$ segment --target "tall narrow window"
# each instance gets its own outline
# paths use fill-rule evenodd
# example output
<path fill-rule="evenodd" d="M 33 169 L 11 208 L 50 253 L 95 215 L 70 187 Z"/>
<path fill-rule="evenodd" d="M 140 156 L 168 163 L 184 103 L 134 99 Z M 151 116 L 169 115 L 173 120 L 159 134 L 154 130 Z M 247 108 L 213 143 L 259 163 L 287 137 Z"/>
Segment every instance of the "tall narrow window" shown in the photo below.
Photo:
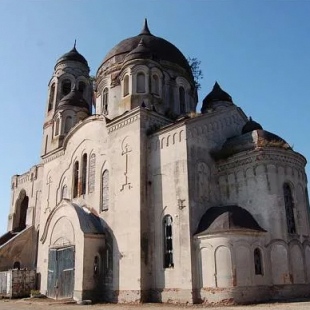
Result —
<path fill-rule="evenodd" d="M 73 196 L 75 199 L 78 195 L 78 191 L 79 171 L 79 163 L 77 160 L 74 165 L 73 178 Z"/>
<path fill-rule="evenodd" d="M 137 93 L 144 93 L 145 91 L 145 74 L 141 72 L 140 71 L 137 75 Z"/>
<path fill-rule="evenodd" d="M 63 96 L 64 96 L 70 93 L 71 89 L 71 81 L 69 79 L 65 79 L 62 83 L 62 92 Z"/>
<path fill-rule="evenodd" d="M 263 275 L 263 264 L 261 250 L 258 248 L 257 247 L 254 251 L 254 260 L 255 274 L 258 275 Z"/>
<path fill-rule="evenodd" d="M 129 93 L 129 77 L 127 74 L 124 79 L 123 86 L 123 96 L 127 96 Z"/>
<path fill-rule="evenodd" d="M 164 242 L 164 268 L 170 268 L 174 267 L 173 258 L 173 253 L 172 224 L 172 218 L 170 215 L 166 215 L 163 220 L 163 224 Z"/>
<path fill-rule="evenodd" d="M 53 107 L 54 98 L 55 92 L 55 84 L 53 83 L 50 89 L 49 99 L 48 110 L 49 112 Z"/>
<path fill-rule="evenodd" d="M 78 85 L 78 91 L 82 94 L 83 94 L 86 87 L 85 83 L 82 81 L 80 81 Z"/>
<path fill-rule="evenodd" d="M 105 170 L 102 175 L 102 211 L 108 210 L 109 206 L 109 171 L 107 170 Z"/>
<path fill-rule="evenodd" d="M 179 92 L 180 108 L 180 114 L 182 114 L 186 113 L 185 100 L 185 91 L 183 87 L 181 87 L 179 88 Z"/>
<path fill-rule="evenodd" d="M 288 233 L 292 234 L 296 233 L 296 228 L 294 214 L 294 205 L 292 193 L 291 188 L 288 183 L 284 183 L 283 188 L 284 199 L 286 214 L 287 223 L 287 227 Z"/>
<path fill-rule="evenodd" d="M 86 183 L 87 177 L 86 179 L 87 173 L 87 154 L 84 154 L 82 160 L 82 180 L 81 195 L 84 195 L 86 192 Z"/>
<path fill-rule="evenodd" d="M 71 116 L 67 116 L 65 120 L 65 125 L 64 132 L 65 134 L 69 132 L 72 126 L 72 118 Z"/>
<path fill-rule="evenodd" d="M 104 114 L 108 114 L 108 88 L 105 88 L 103 91 L 102 99 L 103 111 Z"/>
<path fill-rule="evenodd" d="M 96 156 L 93 152 L 90 156 L 89 168 L 88 183 L 88 189 L 89 193 L 90 193 L 94 192 L 95 188 L 95 176 L 96 160 Z"/>
<path fill-rule="evenodd" d="M 152 83 L 153 81 L 152 86 L 152 88 L 153 94 L 158 95 L 159 95 L 159 80 L 158 76 L 154 74 L 153 76 Z"/>
<path fill-rule="evenodd" d="M 47 134 L 45 141 L 44 154 L 48 153 L 47 152 L 48 144 L 48 136 Z"/>
<path fill-rule="evenodd" d="M 57 118 L 55 124 L 55 136 L 58 136 L 59 134 L 59 130 L 60 120 L 61 119 Z"/>

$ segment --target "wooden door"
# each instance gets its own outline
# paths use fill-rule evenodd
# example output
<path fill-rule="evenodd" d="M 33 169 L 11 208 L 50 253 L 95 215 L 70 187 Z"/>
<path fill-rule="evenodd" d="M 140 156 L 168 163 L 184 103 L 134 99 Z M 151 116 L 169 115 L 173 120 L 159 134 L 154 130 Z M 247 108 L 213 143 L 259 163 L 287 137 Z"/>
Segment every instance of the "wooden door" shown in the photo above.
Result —
<path fill-rule="evenodd" d="M 48 276 L 47 293 L 48 297 L 58 299 L 73 298 L 74 282 L 75 254 L 74 247 L 72 246 L 70 247 L 55 249 L 50 249 L 49 252 L 48 272 Z"/>

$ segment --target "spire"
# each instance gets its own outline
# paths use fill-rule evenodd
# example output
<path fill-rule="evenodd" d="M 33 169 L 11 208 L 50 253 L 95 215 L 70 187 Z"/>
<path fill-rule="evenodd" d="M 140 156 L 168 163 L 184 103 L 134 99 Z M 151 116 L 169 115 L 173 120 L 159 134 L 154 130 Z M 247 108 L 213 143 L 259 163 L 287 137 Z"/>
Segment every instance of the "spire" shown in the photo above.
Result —
<path fill-rule="evenodd" d="M 152 35 L 150 32 L 149 28 L 148 27 L 147 19 L 145 17 L 143 29 L 141 31 L 139 35 Z"/>
<path fill-rule="evenodd" d="M 76 49 L 76 40 L 75 38 L 74 45 L 73 49 Z"/>

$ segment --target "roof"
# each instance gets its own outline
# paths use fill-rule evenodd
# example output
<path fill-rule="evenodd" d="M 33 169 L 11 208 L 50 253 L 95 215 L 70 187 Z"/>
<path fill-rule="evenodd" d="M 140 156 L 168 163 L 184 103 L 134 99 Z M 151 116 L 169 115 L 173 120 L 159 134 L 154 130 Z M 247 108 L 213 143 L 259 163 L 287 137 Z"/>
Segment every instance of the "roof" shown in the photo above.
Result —
<path fill-rule="evenodd" d="M 62 62 L 67 61 L 76 61 L 85 64 L 87 67 L 88 65 L 88 64 L 86 60 L 77 50 L 75 45 L 74 43 L 74 47 L 68 52 L 64 54 L 57 60 L 56 65 Z"/>
<path fill-rule="evenodd" d="M 74 87 L 70 92 L 70 93 L 63 97 L 60 101 L 57 108 L 58 109 L 61 107 L 68 106 L 72 106 L 82 108 L 89 110 L 89 106 L 86 100 L 84 99 L 83 94 Z"/>
<path fill-rule="evenodd" d="M 141 32 L 136 36 L 128 38 L 123 40 L 111 49 L 105 57 L 100 67 L 104 64 L 109 60 L 115 57 L 114 63 L 120 63 L 124 61 L 127 54 L 131 52 L 137 48 L 142 39 L 144 45 L 149 49 L 150 53 L 150 58 L 159 61 L 168 61 L 176 64 L 180 66 L 186 70 L 191 77 L 192 75 L 191 69 L 187 60 L 180 50 L 175 46 L 171 43 L 164 39 L 153 35 L 150 31 L 148 27 L 147 20 L 145 20 L 144 26 Z"/>
<path fill-rule="evenodd" d="M 219 82 L 215 82 L 213 88 L 209 94 L 204 98 L 203 103 L 201 110 L 201 113 L 205 113 L 207 110 L 208 109 L 212 108 L 214 102 L 224 101 L 225 102 L 233 103 L 232 98 L 228 93 L 223 90 L 222 89 L 218 83 Z"/>
<path fill-rule="evenodd" d="M 263 129 L 261 125 L 260 124 L 256 122 L 250 117 L 247 123 L 243 126 L 242 130 L 242 134 L 254 131 L 255 130 L 261 130 Z"/>
<path fill-rule="evenodd" d="M 99 217 L 94 214 L 90 212 L 86 212 L 84 208 L 81 207 L 74 203 L 71 203 L 75 210 L 78 216 L 80 224 L 81 230 L 86 234 L 104 234 L 105 231 L 103 226 Z"/>
<path fill-rule="evenodd" d="M 221 159 L 225 159 L 231 156 L 241 152 L 249 151 L 264 147 L 271 147 L 278 148 L 286 150 L 293 150 L 290 146 L 285 140 L 278 136 L 272 133 L 262 129 L 255 129 L 255 130 L 227 139 L 220 150 L 212 153 L 212 156 L 217 160 Z"/>
<path fill-rule="evenodd" d="M 197 230 L 195 234 L 201 234 L 199 233 L 209 234 L 226 231 L 245 230 L 265 232 L 266 231 L 262 228 L 260 226 L 251 214 L 246 210 L 236 205 L 227 205 L 229 206 L 212 207 L 205 212 L 200 221 Z"/>

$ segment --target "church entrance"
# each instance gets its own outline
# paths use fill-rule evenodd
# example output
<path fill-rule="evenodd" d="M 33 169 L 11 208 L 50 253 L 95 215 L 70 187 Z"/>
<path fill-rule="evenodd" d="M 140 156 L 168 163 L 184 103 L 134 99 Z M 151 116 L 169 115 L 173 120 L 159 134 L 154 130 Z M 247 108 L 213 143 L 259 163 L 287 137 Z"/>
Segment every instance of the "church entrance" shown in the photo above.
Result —
<path fill-rule="evenodd" d="M 74 282 L 75 258 L 75 250 L 74 246 L 70 246 L 63 248 L 52 248 L 49 250 L 48 273 L 47 296 L 51 298 L 58 299 L 73 298 Z"/>

